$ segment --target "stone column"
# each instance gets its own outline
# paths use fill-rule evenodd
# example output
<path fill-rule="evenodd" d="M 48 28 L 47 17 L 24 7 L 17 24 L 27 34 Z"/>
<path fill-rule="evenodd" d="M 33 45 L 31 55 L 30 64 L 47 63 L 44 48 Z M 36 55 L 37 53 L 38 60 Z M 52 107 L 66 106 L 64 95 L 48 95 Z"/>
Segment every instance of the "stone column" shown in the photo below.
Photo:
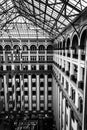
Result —
<path fill-rule="evenodd" d="M 4 75 L 4 87 L 5 99 L 5 111 L 8 111 L 8 95 L 7 92 L 8 94 L 7 90 L 8 84 L 8 79 L 5 77 L 8 75 Z"/>
<path fill-rule="evenodd" d="M 40 96 L 40 92 L 39 79 L 39 75 L 35 76 L 37 77 L 37 109 L 39 112 L 40 108 L 40 99 L 39 94 Z"/>
<path fill-rule="evenodd" d="M 71 130 L 71 108 L 69 106 L 68 111 L 68 130 Z"/>
<path fill-rule="evenodd" d="M 13 97 L 14 107 L 14 111 L 16 111 L 16 90 L 15 79 L 15 75 L 12 75 L 12 81 L 13 93 Z"/>
<path fill-rule="evenodd" d="M 24 75 L 20 75 L 20 82 L 21 94 L 21 110 L 23 110 L 24 106 L 24 84 L 23 80 L 24 80 L 22 76 Z"/>
<path fill-rule="evenodd" d="M 32 97 L 31 92 L 32 94 L 31 85 L 31 75 L 28 75 L 28 79 L 29 83 L 28 81 L 29 86 L 28 84 L 29 90 L 29 111 L 33 110 L 32 109 Z"/>
<path fill-rule="evenodd" d="M 47 75 L 45 75 L 45 87 L 44 85 L 45 89 L 45 110 L 47 110 L 48 105 L 47 107 L 48 99 L 48 97 L 47 99 L 48 95 L 48 91 L 47 93 L 48 88 L 46 87 L 48 87 L 47 84 Z"/>

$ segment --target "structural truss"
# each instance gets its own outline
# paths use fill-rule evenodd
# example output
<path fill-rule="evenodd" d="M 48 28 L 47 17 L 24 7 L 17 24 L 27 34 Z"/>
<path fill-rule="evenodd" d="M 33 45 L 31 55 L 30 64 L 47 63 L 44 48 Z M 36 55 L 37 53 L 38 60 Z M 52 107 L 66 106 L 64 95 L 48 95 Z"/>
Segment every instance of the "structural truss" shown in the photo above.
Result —
<path fill-rule="evenodd" d="M 40 28 L 46 32 L 52 37 L 56 36 L 62 32 L 65 27 L 69 24 L 71 24 L 73 27 L 73 19 L 79 15 L 84 9 L 87 5 L 87 0 L 0 0 L 0 30 L 8 31 L 10 26 L 14 28 L 15 27 L 15 23 L 17 24 L 18 22 L 22 23 L 24 22 L 27 26 L 28 28 L 30 21 L 35 25 L 35 26 Z"/>

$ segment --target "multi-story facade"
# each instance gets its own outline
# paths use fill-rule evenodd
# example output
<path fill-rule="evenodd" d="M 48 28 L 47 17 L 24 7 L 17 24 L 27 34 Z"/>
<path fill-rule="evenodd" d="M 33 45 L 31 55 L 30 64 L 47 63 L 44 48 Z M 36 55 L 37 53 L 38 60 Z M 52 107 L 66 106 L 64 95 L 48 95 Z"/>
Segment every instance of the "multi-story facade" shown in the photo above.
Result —
<path fill-rule="evenodd" d="M 16 128 L 22 126 L 23 128 L 23 123 L 27 124 L 26 126 L 32 125 L 27 128 L 34 130 L 33 126 L 36 124 L 37 127 L 36 130 L 45 130 L 43 129 L 55 130 L 57 127 L 57 130 L 87 130 L 87 68 L 87 8 L 85 8 L 87 4 L 86 0 L 80 1 L 79 0 L 67 1 L 59 0 L 61 1 L 44 1 L 46 2 L 35 0 L 36 1 L 30 0 L 32 1 L 25 0 L 24 2 L 15 0 L 12 4 L 6 3 L 6 10 L 8 4 L 10 8 L 16 9 L 19 20 L 13 17 L 12 22 L 14 18 L 15 19 L 13 23 L 10 23 L 8 20 L 5 24 L 1 24 L 1 28 L 0 37 L 0 114 L 4 115 L 7 114 L 6 119 L 11 121 L 12 116 L 15 120 Z M 15 113 L 18 114 L 17 121 L 15 118 Z M 19 118 L 22 113 L 22 122 Z M 8 26 L 5 29 L 5 25 L 10 25 Z M 23 24 L 19 22 L 23 20 Z M 44 29 L 46 32 L 45 32 L 40 29 Z M 1 4 L 4 5 L 5 1 Z M 30 19 L 33 23 L 29 22 Z M 47 31 L 49 34 L 47 36 Z M 7 21 L 7 14 L 6 19 Z"/>
<path fill-rule="evenodd" d="M 56 86 L 54 87 L 53 88 L 53 105 L 56 122 L 56 123 L 58 130 L 86 130 L 86 124 L 87 120 L 86 111 L 86 97 L 87 93 L 86 89 L 87 85 L 87 76 L 86 72 L 87 62 L 87 28 L 86 24 L 87 20 L 86 15 L 87 11 L 85 10 L 82 14 L 74 23 L 74 24 L 79 26 L 75 26 L 77 32 L 70 26 L 67 27 L 63 34 L 65 38 L 65 39 L 60 36 L 56 41 L 55 39 L 55 44 L 53 56 L 53 62 L 54 60 L 53 69 L 53 86 Z"/>
<path fill-rule="evenodd" d="M 42 112 L 47 111 L 51 112 L 52 110 L 52 75 L 53 51 L 53 47 L 52 45 L 49 41 L 42 39 L 42 41 L 38 41 L 38 46 L 36 43 L 26 39 L 21 39 L 20 44 L 14 39 L 13 40 L 13 45 L 12 47 L 10 41 L 7 42 L 8 39 L 3 39 L 1 40 L 0 49 L 0 60 L 1 58 L 0 65 L 0 98 L 2 103 L 3 101 L 3 110 L 8 111 L 26 111 L 24 112 L 33 111 L 38 111 Z"/>

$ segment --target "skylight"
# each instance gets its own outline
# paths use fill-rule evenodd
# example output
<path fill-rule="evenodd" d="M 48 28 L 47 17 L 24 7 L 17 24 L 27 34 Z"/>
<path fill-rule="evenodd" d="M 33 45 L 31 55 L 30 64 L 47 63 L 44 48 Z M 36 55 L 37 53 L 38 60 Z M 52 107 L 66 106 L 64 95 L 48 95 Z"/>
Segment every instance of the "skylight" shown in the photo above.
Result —
<path fill-rule="evenodd" d="M 66 26 L 72 22 L 74 18 L 78 16 L 85 8 L 87 5 L 87 1 L 85 0 L 0 0 L 0 30 L 10 30 L 8 29 L 12 27 L 11 26 L 15 27 L 15 23 L 21 23 L 19 24 L 25 23 L 28 31 L 29 25 L 31 23 L 33 23 L 33 25 L 40 28 L 50 35 L 51 37 L 57 35 L 55 34 L 60 34 Z"/>

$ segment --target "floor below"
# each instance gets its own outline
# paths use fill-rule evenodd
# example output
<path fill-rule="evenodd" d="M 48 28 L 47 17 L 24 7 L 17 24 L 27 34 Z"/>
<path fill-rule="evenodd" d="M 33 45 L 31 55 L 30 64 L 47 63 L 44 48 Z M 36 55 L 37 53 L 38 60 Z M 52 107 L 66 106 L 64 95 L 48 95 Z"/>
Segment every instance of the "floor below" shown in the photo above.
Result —
<path fill-rule="evenodd" d="M 26 114 L 23 112 L 19 113 L 4 113 L 0 115 L 0 121 L 1 119 L 0 124 L 0 130 L 56 130 L 56 128 L 54 120 L 53 113 L 28 113 Z"/>

